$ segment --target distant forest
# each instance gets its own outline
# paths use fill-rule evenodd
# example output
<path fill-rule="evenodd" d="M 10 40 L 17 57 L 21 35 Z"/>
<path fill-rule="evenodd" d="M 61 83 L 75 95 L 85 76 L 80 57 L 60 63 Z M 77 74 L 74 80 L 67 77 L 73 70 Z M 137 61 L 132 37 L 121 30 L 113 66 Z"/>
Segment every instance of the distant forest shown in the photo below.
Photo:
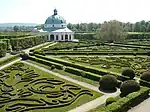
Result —
<path fill-rule="evenodd" d="M 150 21 L 146 21 L 142 20 L 142 21 L 134 23 L 129 23 L 131 22 L 125 23 L 120 22 L 121 25 L 129 32 L 150 32 Z M 69 23 L 68 26 L 68 28 L 74 31 L 79 32 L 92 32 L 97 30 L 101 27 L 101 23 L 97 24 L 99 23 L 88 23 L 74 24 Z"/>

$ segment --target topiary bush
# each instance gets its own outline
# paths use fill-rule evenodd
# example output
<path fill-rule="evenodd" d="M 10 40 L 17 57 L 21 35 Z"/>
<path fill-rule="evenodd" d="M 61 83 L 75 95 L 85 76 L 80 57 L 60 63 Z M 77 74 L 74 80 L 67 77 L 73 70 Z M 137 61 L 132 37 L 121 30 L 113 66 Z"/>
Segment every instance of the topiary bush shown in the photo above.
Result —
<path fill-rule="evenodd" d="M 121 96 L 125 96 L 129 94 L 130 93 L 135 92 L 139 90 L 140 90 L 140 86 L 136 81 L 132 80 L 128 80 L 124 82 L 123 82 L 120 87 L 121 95 Z"/>
<path fill-rule="evenodd" d="M 128 69 L 124 69 L 122 72 L 122 75 L 125 76 L 131 77 L 129 78 L 132 79 L 135 77 L 135 73 L 133 69 L 129 68 L 126 68 Z"/>
<path fill-rule="evenodd" d="M 27 60 L 29 57 L 30 56 L 26 53 L 24 52 L 20 54 L 20 55 L 22 59 L 23 60 Z"/>
<path fill-rule="evenodd" d="M 102 75 L 102 79 L 101 77 L 99 83 L 100 85 L 100 89 L 107 90 L 112 90 L 116 89 L 117 83 L 117 78 L 115 76 L 111 75 L 104 75 L 103 77 Z"/>
<path fill-rule="evenodd" d="M 141 76 L 140 78 L 143 80 L 150 82 L 150 71 L 146 71 L 148 72 L 144 72 Z"/>
<path fill-rule="evenodd" d="M 114 97 L 110 97 L 106 99 L 106 106 L 112 103 L 117 101 Z"/>
<path fill-rule="evenodd" d="M 55 69 L 55 65 L 52 65 L 51 68 L 51 70 Z"/>

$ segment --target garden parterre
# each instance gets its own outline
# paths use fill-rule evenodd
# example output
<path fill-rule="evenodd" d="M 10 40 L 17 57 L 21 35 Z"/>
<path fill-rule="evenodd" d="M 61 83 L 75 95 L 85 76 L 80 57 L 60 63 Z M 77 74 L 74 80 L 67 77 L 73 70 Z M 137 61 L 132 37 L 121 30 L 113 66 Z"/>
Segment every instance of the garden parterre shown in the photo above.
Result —
<path fill-rule="evenodd" d="M 1 92 L 0 97 L 0 111 L 15 112 L 33 111 L 37 112 L 43 112 L 43 111 L 47 112 L 49 111 L 54 112 L 59 111 L 64 112 L 68 110 L 72 109 L 78 106 L 96 98 L 102 95 L 102 94 L 96 92 L 80 86 L 78 85 L 65 80 L 57 77 L 53 75 L 42 71 L 38 69 L 20 62 L 12 65 L 0 71 L 0 84 L 1 82 L 0 89 Z"/>

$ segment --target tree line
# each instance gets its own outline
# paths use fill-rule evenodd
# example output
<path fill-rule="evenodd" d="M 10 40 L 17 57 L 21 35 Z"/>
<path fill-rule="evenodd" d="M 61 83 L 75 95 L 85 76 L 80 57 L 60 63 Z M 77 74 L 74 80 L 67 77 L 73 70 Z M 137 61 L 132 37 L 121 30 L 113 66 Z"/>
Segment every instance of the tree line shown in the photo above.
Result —
<path fill-rule="evenodd" d="M 135 23 L 126 22 L 128 23 L 119 22 L 121 26 L 123 26 L 124 29 L 126 29 L 126 31 L 131 32 L 150 32 L 150 21 L 147 21 L 143 20 Z M 81 32 L 91 32 L 96 31 L 101 28 L 102 23 L 87 23 L 73 24 L 69 23 L 68 26 L 68 28 L 72 30 L 72 31 Z"/>

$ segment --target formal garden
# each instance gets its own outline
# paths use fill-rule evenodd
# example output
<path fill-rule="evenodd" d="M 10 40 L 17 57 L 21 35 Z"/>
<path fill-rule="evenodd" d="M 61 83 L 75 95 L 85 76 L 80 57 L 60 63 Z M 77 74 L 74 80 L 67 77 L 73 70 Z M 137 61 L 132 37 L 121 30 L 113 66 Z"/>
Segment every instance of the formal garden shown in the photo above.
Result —
<path fill-rule="evenodd" d="M 43 110 L 46 112 L 50 111 L 53 112 L 59 111 L 64 112 L 73 108 L 101 96 L 103 95 L 99 93 L 70 82 L 53 75 L 40 70 L 34 67 L 28 65 L 21 62 L 18 62 L 0 71 L 0 81 L 1 85 L 0 88 L 1 92 L 0 97 L 0 111 L 15 112 L 33 111 L 37 112 L 37 110 Z"/>
<path fill-rule="evenodd" d="M 14 32 L 8 33 L 0 33 L 0 105 L 0 112 L 67 112 L 65 111 L 74 112 L 126 112 L 140 103 L 149 98 L 150 84 L 150 50 L 149 33 L 127 32 L 124 33 L 120 36 L 112 34 L 111 39 L 107 34 L 111 32 L 100 31 L 101 34 L 106 35 L 105 37 L 100 36 L 96 37 L 98 33 L 96 32 L 84 33 L 75 33 L 74 37 L 80 41 L 68 42 L 48 42 L 45 40 L 48 35 L 41 35 L 41 34 Z M 103 24 L 104 26 L 110 24 L 114 25 L 114 23 L 118 25 L 117 21 L 110 21 Z M 118 33 L 121 29 L 117 29 Z M 7 57 L 8 52 L 10 55 Z"/>

